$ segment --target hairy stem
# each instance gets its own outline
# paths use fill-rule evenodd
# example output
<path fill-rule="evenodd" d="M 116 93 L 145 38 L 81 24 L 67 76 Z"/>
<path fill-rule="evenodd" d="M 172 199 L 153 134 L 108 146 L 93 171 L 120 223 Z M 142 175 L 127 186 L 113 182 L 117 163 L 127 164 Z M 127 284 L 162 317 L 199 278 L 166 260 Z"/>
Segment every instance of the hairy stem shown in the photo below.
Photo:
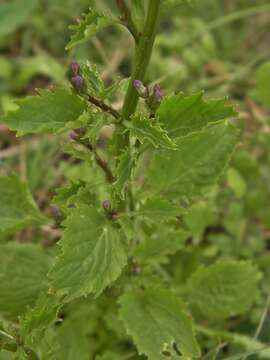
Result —
<path fill-rule="evenodd" d="M 122 120 L 128 120 L 133 113 L 135 112 L 139 97 L 137 92 L 134 86 L 134 80 L 138 79 L 139 80 L 143 81 L 145 76 L 146 71 L 149 64 L 152 52 L 156 31 L 157 23 L 161 2 L 161 0 L 149 0 L 147 15 L 144 28 L 142 34 L 141 34 L 139 43 L 136 49 L 136 54 L 135 58 L 134 67 L 128 89 L 125 99 L 122 112 Z"/>

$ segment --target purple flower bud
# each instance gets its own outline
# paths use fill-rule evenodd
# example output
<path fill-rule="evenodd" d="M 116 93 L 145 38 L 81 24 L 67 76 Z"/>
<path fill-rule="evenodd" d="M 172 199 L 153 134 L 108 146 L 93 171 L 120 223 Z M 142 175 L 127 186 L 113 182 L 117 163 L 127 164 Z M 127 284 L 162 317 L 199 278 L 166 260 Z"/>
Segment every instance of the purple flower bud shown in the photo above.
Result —
<path fill-rule="evenodd" d="M 104 210 L 108 210 L 110 207 L 110 201 L 108 200 L 104 200 L 106 201 L 103 201 L 102 205 L 104 209 Z"/>
<path fill-rule="evenodd" d="M 79 69 L 80 71 L 80 65 L 77 63 L 72 63 L 71 66 L 72 71 L 74 75 L 78 75 Z"/>
<path fill-rule="evenodd" d="M 75 89 L 79 91 L 82 89 L 84 82 L 83 78 L 79 75 L 75 75 L 77 76 L 71 78 L 71 81 Z"/>
<path fill-rule="evenodd" d="M 149 96 L 149 92 L 147 87 L 145 87 L 141 80 L 134 80 L 134 82 L 133 83 L 136 90 L 140 97 L 145 98 L 147 98 Z"/>
<path fill-rule="evenodd" d="M 161 88 L 159 84 L 156 84 L 154 87 L 154 95 L 155 99 L 157 102 L 161 102 L 163 96 Z"/>
<path fill-rule="evenodd" d="M 117 221 L 119 217 L 118 213 L 114 210 L 111 215 L 112 221 Z"/>
<path fill-rule="evenodd" d="M 69 133 L 69 138 L 74 141 L 78 139 L 78 134 L 74 131 L 73 131 Z"/>
<path fill-rule="evenodd" d="M 60 215 L 60 209 L 58 207 L 52 206 L 54 207 L 51 207 L 52 214 L 56 216 Z"/>

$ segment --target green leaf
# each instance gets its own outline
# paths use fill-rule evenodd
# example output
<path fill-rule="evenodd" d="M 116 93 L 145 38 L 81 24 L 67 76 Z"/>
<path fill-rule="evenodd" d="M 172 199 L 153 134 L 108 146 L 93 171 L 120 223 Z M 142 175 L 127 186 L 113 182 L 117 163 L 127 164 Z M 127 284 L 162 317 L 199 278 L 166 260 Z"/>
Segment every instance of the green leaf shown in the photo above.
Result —
<path fill-rule="evenodd" d="M 126 254 L 121 240 L 121 234 L 118 229 L 113 227 L 111 223 L 93 207 L 85 205 L 78 208 L 72 209 L 71 214 L 64 223 L 65 229 L 64 236 L 60 242 L 61 250 L 61 254 L 57 259 L 55 264 L 49 274 L 52 280 L 52 287 L 60 294 L 66 294 L 65 301 L 69 301 L 78 297 L 92 293 L 96 296 L 100 295 L 106 287 L 110 285 L 117 279 L 126 263 Z"/>
<path fill-rule="evenodd" d="M 0 313 L 14 315 L 22 314 L 26 309 L 26 307 L 34 304 L 40 292 L 46 290 L 48 286 L 46 275 L 51 264 L 51 259 L 38 245 L 30 244 L 20 244 L 15 242 L 11 242 L 1 247 L 0 252 Z"/>
<path fill-rule="evenodd" d="M 16 130 L 18 136 L 34 133 L 49 133 L 63 131 L 69 122 L 72 122 L 78 119 L 87 108 L 87 106 L 83 100 L 78 96 L 71 92 L 71 90 L 67 88 L 58 88 L 53 91 L 38 89 L 39 96 L 31 96 L 15 101 L 19 106 L 18 111 L 9 112 L 3 120 L 12 130 Z"/>
<path fill-rule="evenodd" d="M 172 293 L 166 290 L 158 290 L 149 288 L 143 291 L 126 292 L 120 299 L 120 317 L 123 321 L 129 335 L 133 338 L 134 342 L 137 347 L 140 354 L 144 354 L 148 356 L 149 360 L 164 360 L 164 352 L 168 352 L 173 356 L 177 356 L 179 352 L 185 357 L 200 357 L 200 350 L 195 338 L 192 321 L 186 310 L 184 303 L 176 296 Z"/>
<path fill-rule="evenodd" d="M 227 172 L 227 179 L 229 187 L 231 187 L 237 197 L 242 198 L 245 194 L 247 190 L 247 185 L 246 181 L 239 171 L 236 168 L 230 167 Z"/>
<path fill-rule="evenodd" d="M 114 188 L 116 192 L 120 195 L 121 199 L 124 199 L 125 195 L 125 189 L 128 182 L 130 180 L 132 171 L 135 161 L 130 152 L 131 151 L 126 151 L 126 152 L 119 156 L 119 162 L 116 170 L 117 178 L 116 182 L 114 184 Z"/>
<path fill-rule="evenodd" d="M 86 84 L 88 94 L 90 95 L 94 95 L 99 96 L 104 90 L 104 83 L 97 69 L 96 65 L 91 65 L 88 61 L 83 65 L 81 66 L 82 70 L 82 75 L 84 80 Z"/>
<path fill-rule="evenodd" d="M 228 106 L 224 99 L 204 101 L 202 92 L 187 96 L 181 93 L 177 95 L 166 97 L 162 102 L 157 111 L 157 116 L 160 123 L 172 138 L 177 137 L 184 136 L 192 132 L 201 130 L 208 124 L 216 122 L 232 116 L 236 116 L 237 114 L 232 106 Z"/>
<path fill-rule="evenodd" d="M 12 0 L 14 1 L 9 1 L 5 3 L 1 2 L 0 9 L 0 37 L 3 37 L 13 32 L 27 21 L 29 17 L 38 4 L 38 0 Z"/>
<path fill-rule="evenodd" d="M 0 177 L 0 197 L 1 201 L 0 212 L 0 233 L 10 233 L 18 231 L 28 227 L 32 225 L 39 225 L 46 222 L 46 218 L 39 212 L 38 208 L 33 199 L 29 189 L 26 183 L 21 181 L 17 176 L 11 176 L 7 177 Z"/>
<path fill-rule="evenodd" d="M 74 32 L 70 40 L 66 47 L 67 50 L 69 50 L 75 46 L 76 46 L 87 41 L 97 33 L 107 27 L 118 23 L 118 21 L 114 19 L 110 16 L 100 12 L 89 9 L 88 13 L 82 15 L 82 18 L 78 25 L 73 25 L 69 28 Z"/>
<path fill-rule="evenodd" d="M 187 214 L 184 216 L 183 220 L 185 224 L 190 230 L 192 234 L 192 235 L 195 239 L 199 239 L 203 234 L 203 233 L 207 226 L 214 222 L 213 206 L 207 202 L 201 202 L 195 204 L 189 208 Z"/>
<path fill-rule="evenodd" d="M 161 197 L 156 197 L 152 198 L 149 198 L 140 206 L 139 210 L 135 212 L 135 216 L 143 216 L 151 218 L 155 221 L 160 220 L 166 220 L 166 221 L 171 218 L 175 218 L 185 213 L 185 209 L 178 205 L 168 200 L 160 198 Z"/>
<path fill-rule="evenodd" d="M 33 334 L 43 330 L 49 326 L 56 321 L 58 312 L 61 306 L 57 298 L 51 295 L 42 292 L 38 298 L 34 306 L 28 309 L 24 316 L 21 320 L 21 334 L 26 338 Z"/>
<path fill-rule="evenodd" d="M 188 284 L 188 292 L 190 301 L 206 318 L 215 320 L 222 319 L 247 312 L 256 298 L 258 282 L 260 278 L 260 274 L 257 269 L 249 262 L 242 261 L 240 262 L 230 260 L 225 261 L 206 267 L 201 267 L 190 277 Z"/>
<path fill-rule="evenodd" d="M 139 140 L 142 145 L 145 141 L 152 144 L 156 148 L 160 147 L 170 149 L 176 149 L 176 144 L 169 138 L 167 132 L 155 121 L 157 120 L 152 120 L 147 117 L 137 115 L 132 116 L 132 121 L 124 123 L 129 130 L 131 135 L 135 137 Z"/>
<path fill-rule="evenodd" d="M 167 150 L 159 150 L 154 153 L 154 157 L 151 162 L 149 168 L 146 178 L 146 183 L 151 191 L 173 199 L 177 196 L 185 196 L 188 198 L 201 195 L 205 195 L 217 181 L 221 175 L 230 158 L 238 139 L 238 130 L 231 125 L 221 124 L 215 124 L 205 128 L 200 132 L 193 133 L 177 140 L 178 149 L 173 151 Z"/>
<path fill-rule="evenodd" d="M 256 97 L 265 105 L 269 107 L 270 107 L 270 85 L 269 87 L 270 81 L 270 61 L 261 65 L 256 72 Z"/>
<path fill-rule="evenodd" d="M 190 237 L 190 232 L 183 230 L 168 230 L 162 227 L 157 229 L 159 230 L 152 235 L 148 237 L 135 248 L 134 255 L 135 257 L 144 262 L 155 263 L 159 263 L 166 262 L 168 255 L 172 255 L 183 248 L 187 239 Z"/>

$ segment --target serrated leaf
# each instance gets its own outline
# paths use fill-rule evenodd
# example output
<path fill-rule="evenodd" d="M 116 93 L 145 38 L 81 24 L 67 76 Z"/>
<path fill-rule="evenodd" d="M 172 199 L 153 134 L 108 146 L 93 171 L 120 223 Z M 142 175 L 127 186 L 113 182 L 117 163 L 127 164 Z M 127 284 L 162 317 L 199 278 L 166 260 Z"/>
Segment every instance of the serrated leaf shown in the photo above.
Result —
<path fill-rule="evenodd" d="M 160 105 L 157 111 L 157 117 L 160 123 L 172 138 L 188 135 L 187 134 L 201 130 L 207 125 L 233 116 L 236 116 L 237 114 L 232 106 L 227 105 L 224 99 L 204 101 L 202 92 L 191 95 L 180 94 L 166 97 Z"/>
<path fill-rule="evenodd" d="M 17 131 L 17 135 L 20 136 L 33 133 L 49 133 L 58 132 L 65 129 L 68 123 L 77 120 L 88 107 L 80 97 L 73 93 L 67 88 L 58 88 L 53 91 L 49 90 L 38 90 L 39 96 L 31 96 L 16 101 L 20 109 L 8 113 L 7 116 L 2 119 L 11 129 Z"/>
<path fill-rule="evenodd" d="M 117 178 L 116 182 L 114 184 L 114 188 L 116 192 L 120 195 L 121 199 L 124 199 L 125 195 L 125 189 L 127 184 L 130 179 L 132 171 L 135 161 L 130 152 L 131 151 L 126 151 L 126 152 L 119 156 L 119 162 L 116 170 Z"/>
<path fill-rule="evenodd" d="M 170 139 L 167 133 L 156 121 L 157 120 L 152 120 L 147 117 L 142 116 L 138 115 L 134 115 L 130 122 L 124 123 L 129 130 L 131 135 L 135 137 L 139 140 L 141 144 L 148 143 L 152 144 L 155 148 L 162 147 L 160 148 L 175 149 L 177 147 L 173 140 Z"/>
<path fill-rule="evenodd" d="M 28 227 L 32 225 L 40 225 L 45 222 L 46 222 L 46 218 L 41 214 L 37 206 L 34 201 L 29 189 L 26 183 L 22 181 L 16 176 L 10 176 L 8 177 L 0 177 L 0 197 L 1 201 L 0 212 L 0 233 L 10 233 L 18 231 Z"/>
<path fill-rule="evenodd" d="M 233 151 L 238 139 L 238 130 L 231 125 L 221 124 L 215 124 L 205 128 L 200 132 L 193 133 L 177 140 L 178 149 L 173 151 L 165 150 L 159 150 L 155 152 L 146 177 L 146 183 L 151 191 L 173 199 L 178 196 L 184 196 L 188 198 L 201 195 L 205 195 L 217 181 L 221 175 Z"/>
<path fill-rule="evenodd" d="M 32 335 L 45 329 L 53 323 L 57 319 L 57 315 L 61 305 L 57 298 L 44 292 L 39 295 L 39 296 L 36 302 L 32 308 L 28 308 L 20 323 L 21 327 L 21 334 L 26 338 L 32 336 Z"/>
<path fill-rule="evenodd" d="M 66 294 L 65 301 L 69 301 L 78 297 L 92 293 L 96 296 L 100 295 L 106 287 L 110 286 L 118 277 L 126 263 L 126 254 L 121 239 L 121 235 L 118 229 L 114 228 L 106 218 L 102 215 L 93 207 L 85 205 L 78 208 L 72 209 L 71 214 L 64 223 L 65 229 L 64 235 L 60 243 L 61 249 L 61 253 L 49 274 L 52 286 L 60 295 Z"/>
<path fill-rule="evenodd" d="M 195 338 L 192 321 L 187 313 L 185 305 L 178 297 L 169 291 L 165 290 L 150 289 L 142 291 L 126 292 L 119 300 L 120 306 L 120 317 L 123 321 L 129 335 L 133 338 L 134 342 L 137 347 L 140 354 L 144 354 L 148 356 L 149 360 L 164 360 L 163 351 L 171 353 L 171 356 L 178 356 L 177 352 L 181 353 L 184 357 L 200 357 L 200 350 Z"/>
<path fill-rule="evenodd" d="M 110 16 L 100 12 L 89 9 L 89 12 L 87 14 L 83 14 L 80 22 L 76 25 L 70 26 L 70 29 L 74 32 L 70 39 L 69 43 L 67 44 L 66 49 L 69 50 L 75 46 L 76 46 L 87 41 L 98 32 L 111 25 L 118 23 L 115 19 Z"/>
<path fill-rule="evenodd" d="M 192 304 L 208 319 L 217 320 L 244 313 L 249 310 L 256 297 L 258 282 L 260 278 L 260 274 L 255 266 L 248 262 L 243 261 L 239 262 L 231 260 L 227 260 L 207 267 L 200 267 L 191 277 L 188 282 L 188 288 L 189 298 Z"/>
<path fill-rule="evenodd" d="M 46 290 L 48 286 L 46 275 L 51 264 L 51 259 L 38 245 L 28 244 L 20 244 L 15 242 L 11 242 L 0 247 L 0 313 L 4 314 L 15 315 L 22 314 L 26 309 L 26 307 L 34 304 L 40 292 Z"/>
<path fill-rule="evenodd" d="M 104 89 L 104 84 L 98 71 L 96 65 L 91 65 L 90 62 L 86 62 L 81 68 L 82 68 L 82 75 L 85 82 L 86 83 L 87 91 L 89 95 L 100 95 L 100 94 Z"/>
<path fill-rule="evenodd" d="M 174 230 L 168 231 L 161 228 L 151 236 L 147 237 L 144 241 L 137 246 L 134 252 L 134 256 L 140 260 L 144 262 L 155 263 L 159 263 L 166 262 L 169 255 L 172 255 L 183 248 L 187 239 L 190 237 L 190 232 L 183 230 Z"/>
<path fill-rule="evenodd" d="M 38 0 L 14 0 L 5 3 L 1 3 L 0 10 L 0 37 L 6 36 L 14 31 L 19 27 L 25 23 L 31 14 L 38 4 Z"/>

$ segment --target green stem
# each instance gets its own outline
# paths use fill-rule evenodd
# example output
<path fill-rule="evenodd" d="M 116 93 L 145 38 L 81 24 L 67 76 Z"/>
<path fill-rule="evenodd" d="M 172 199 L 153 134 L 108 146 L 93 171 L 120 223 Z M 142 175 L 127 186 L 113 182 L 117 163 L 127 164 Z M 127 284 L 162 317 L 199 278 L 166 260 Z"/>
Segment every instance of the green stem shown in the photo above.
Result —
<path fill-rule="evenodd" d="M 156 31 L 157 23 L 161 2 L 161 0 L 149 0 L 147 15 L 144 28 L 142 34 L 141 34 L 139 43 L 136 49 L 136 53 L 134 67 L 128 89 L 125 99 L 122 112 L 122 119 L 127 120 L 129 119 L 131 115 L 135 112 L 139 97 L 137 92 L 134 86 L 134 80 L 139 80 L 143 81 L 145 76 L 146 71 L 149 64 L 152 52 Z"/>

